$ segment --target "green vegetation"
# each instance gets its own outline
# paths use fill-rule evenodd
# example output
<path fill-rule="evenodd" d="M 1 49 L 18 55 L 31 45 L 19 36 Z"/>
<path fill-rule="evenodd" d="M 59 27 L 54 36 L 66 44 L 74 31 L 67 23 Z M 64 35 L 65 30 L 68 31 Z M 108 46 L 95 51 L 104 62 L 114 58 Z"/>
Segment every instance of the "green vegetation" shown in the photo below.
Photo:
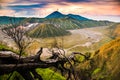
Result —
<path fill-rule="evenodd" d="M 45 69 L 37 68 L 36 70 L 38 74 L 40 74 L 42 76 L 43 80 L 67 80 L 65 78 L 58 73 L 53 71 L 54 70 L 48 69 L 50 68 Z M 24 79 L 18 72 L 14 72 L 10 79 L 8 80 L 24 80 Z M 10 75 L 9 73 L 8 75 L 6 74 L 1 76 L 0 75 L 0 80 L 7 80 Z M 36 80 L 37 80 L 37 79 L 36 78 Z"/>
<path fill-rule="evenodd" d="M 1 43 L 0 44 L 0 51 L 11 51 L 13 49 L 11 49 L 7 46 Z"/>
<path fill-rule="evenodd" d="M 54 25 L 50 24 L 40 24 L 33 29 L 28 32 L 28 35 L 31 37 L 42 38 L 51 37 L 62 36 L 70 34 L 70 32 L 66 31 L 63 29 L 59 27 L 55 27 Z"/>
<path fill-rule="evenodd" d="M 11 76 L 9 80 L 25 80 L 18 72 L 14 71 L 12 76 Z M 7 80 L 8 78 L 11 74 L 12 73 L 8 74 L 5 74 L 1 76 L 0 75 L 0 80 Z"/>
<path fill-rule="evenodd" d="M 97 21 L 93 20 L 89 20 L 87 21 L 81 21 L 81 25 L 82 24 L 87 27 L 91 27 L 102 26 L 108 26 L 114 23 L 107 21 Z"/>
<path fill-rule="evenodd" d="M 18 54 L 19 52 L 18 51 L 13 49 L 12 47 L 8 47 L 8 46 L 2 43 L 0 43 L 0 51 L 11 51 Z M 25 55 L 25 54 L 24 53 L 24 55 Z"/>
<path fill-rule="evenodd" d="M 100 49 L 98 50 L 94 53 L 85 53 L 86 57 L 88 54 L 88 57 L 89 55 L 91 60 L 89 60 L 85 61 L 85 58 L 82 56 L 80 56 L 76 55 L 76 61 L 79 63 L 76 65 L 75 66 L 78 72 L 78 74 L 85 74 L 81 76 L 84 76 L 85 78 L 85 75 L 90 75 L 93 78 L 91 79 L 100 80 L 119 80 L 120 70 L 119 72 L 120 66 L 119 62 L 120 63 L 119 57 L 120 59 L 120 38 L 118 38 L 109 42 L 105 42 L 103 46 L 102 44 L 102 47 L 98 48 Z"/>
<path fill-rule="evenodd" d="M 41 69 L 39 68 L 35 70 L 39 73 L 37 74 L 40 74 L 42 76 L 43 80 L 67 80 L 59 74 L 60 73 L 55 72 L 48 68 L 46 69 Z"/>
<path fill-rule="evenodd" d="M 62 18 L 56 19 L 58 18 L 54 18 L 52 19 L 48 19 L 44 21 L 44 23 L 48 23 L 52 24 L 56 27 L 60 27 L 64 29 L 78 29 L 86 26 L 83 26 L 79 21 L 72 19 L 66 18 Z"/>
<path fill-rule="evenodd" d="M 120 70 L 119 72 L 120 67 L 119 63 L 120 63 L 119 57 L 120 59 L 120 53 L 119 55 L 120 51 L 120 38 L 117 39 L 112 41 L 111 42 L 104 45 L 96 52 L 97 56 L 94 57 L 97 68 L 100 68 L 101 70 L 98 75 L 97 73 L 96 76 L 98 76 L 104 80 L 119 80 Z"/>

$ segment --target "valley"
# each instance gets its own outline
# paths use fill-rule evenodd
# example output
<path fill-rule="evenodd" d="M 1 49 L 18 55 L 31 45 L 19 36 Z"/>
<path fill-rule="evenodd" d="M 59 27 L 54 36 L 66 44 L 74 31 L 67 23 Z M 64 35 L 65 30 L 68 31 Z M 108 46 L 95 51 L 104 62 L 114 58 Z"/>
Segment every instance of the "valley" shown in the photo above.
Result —
<path fill-rule="evenodd" d="M 106 27 L 108 26 L 104 26 L 102 27 L 87 28 L 81 29 L 69 30 L 71 33 L 71 35 L 67 36 L 59 37 L 51 38 L 41 39 L 37 39 L 38 42 L 39 40 L 39 46 L 41 46 L 41 45 L 45 47 L 44 50 L 43 56 L 45 57 L 45 56 L 50 54 L 46 52 L 49 52 L 47 48 L 47 47 L 52 45 L 53 43 L 54 45 L 54 41 L 56 38 L 59 47 L 61 48 L 62 46 L 65 50 L 67 54 L 68 52 L 68 54 L 72 52 L 70 51 L 74 51 L 79 50 L 81 52 L 86 52 L 85 48 L 86 49 L 90 51 L 91 51 L 91 47 L 92 49 L 94 46 L 92 45 L 99 45 L 97 44 L 103 41 L 101 40 L 107 38 L 104 32 L 103 34 L 100 30 L 108 28 Z M 62 42 L 62 38 L 63 40 L 63 45 Z M 95 49 L 93 50 L 92 51 L 93 51 L 97 50 Z M 100 31 L 96 31 L 96 29 L 98 30 Z M 80 49 L 82 48 L 83 50 Z M 48 45 L 45 45 L 46 44 Z"/>
<path fill-rule="evenodd" d="M 109 27 L 107 26 L 100 26 L 100 27 L 84 28 L 82 29 L 68 30 L 71 34 L 72 35 L 61 36 L 57 37 L 53 37 L 43 38 L 44 39 L 40 38 L 34 38 L 34 42 L 29 46 L 27 51 L 26 51 L 29 55 L 33 55 L 38 51 L 40 47 L 44 47 L 44 49 L 45 47 L 44 53 L 45 51 L 44 56 L 48 55 L 50 55 L 46 53 L 46 50 L 49 50 L 45 48 L 50 48 L 53 47 L 54 43 L 57 43 L 57 46 L 60 48 L 64 48 L 69 54 L 72 51 L 79 51 L 84 53 L 87 52 L 85 51 L 90 52 L 88 51 L 93 52 L 99 48 L 102 44 L 106 43 L 106 42 L 111 40 L 111 38 L 107 36 L 107 32 L 106 31 L 108 30 L 105 30 Z M 8 46 L 13 47 L 15 47 L 15 45 L 13 41 L 8 38 L 2 33 L 0 33 L 4 35 L 0 36 L 1 37 L 0 40 L 5 42 Z"/>
<path fill-rule="evenodd" d="M 68 54 L 71 53 L 73 51 L 78 51 L 83 53 L 88 52 L 92 52 L 96 51 L 99 47 L 105 43 L 110 41 L 111 39 L 111 38 L 107 36 L 107 32 L 106 31 L 108 30 L 105 30 L 109 27 L 107 26 L 100 26 L 100 27 L 84 28 L 82 29 L 68 30 L 71 34 L 71 35 L 62 36 L 56 37 L 40 38 L 33 38 L 34 42 L 26 49 L 26 51 L 29 55 L 33 55 L 38 51 L 40 47 L 44 47 L 44 55 L 42 56 L 46 56 L 50 54 L 46 52 L 49 52 L 47 48 L 51 48 L 54 47 L 54 46 L 56 42 L 56 45 L 60 48 L 64 48 L 67 54 L 68 52 Z M 11 44 L 10 42 L 9 44 L 13 45 L 13 43 Z"/>

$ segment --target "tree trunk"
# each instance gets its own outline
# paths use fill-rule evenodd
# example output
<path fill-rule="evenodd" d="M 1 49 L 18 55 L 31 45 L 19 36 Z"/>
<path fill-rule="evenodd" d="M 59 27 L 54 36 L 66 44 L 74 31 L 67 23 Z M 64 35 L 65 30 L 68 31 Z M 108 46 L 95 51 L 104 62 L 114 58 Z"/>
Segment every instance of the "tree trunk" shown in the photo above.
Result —
<path fill-rule="evenodd" d="M 70 59 L 66 59 L 66 56 L 65 58 L 49 59 L 45 61 L 42 61 L 40 58 L 40 57 L 42 53 L 42 48 L 41 48 L 36 55 L 32 56 L 26 57 L 21 56 L 21 57 L 18 55 L 12 52 L 8 51 L 0 51 L 0 75 L 6 74 L 16 71 L 20 73 L 24 78 L 26 80 L 34 80 L 36 78 L 40 79 L 38 80 L 43 80 L 41 76 L 38 74 L 37 73 L 35 70 L 37 68 L 43 68 L 54 67 L 63 71 L 67 70 L 67 71 L 69 75 L 67 76 L 70 76 L 70 73 L 68 71 L 70 70 L 65 69 L 64 64 L 73 58 L 75 56 L 69 57 L 68 58 Z M 63 68 L 58 68 L 59 65 L 63 66 L 61 67 Z M 31 72 L 33 75 L 33 77 L 30 73 L 31 70 Z"/>

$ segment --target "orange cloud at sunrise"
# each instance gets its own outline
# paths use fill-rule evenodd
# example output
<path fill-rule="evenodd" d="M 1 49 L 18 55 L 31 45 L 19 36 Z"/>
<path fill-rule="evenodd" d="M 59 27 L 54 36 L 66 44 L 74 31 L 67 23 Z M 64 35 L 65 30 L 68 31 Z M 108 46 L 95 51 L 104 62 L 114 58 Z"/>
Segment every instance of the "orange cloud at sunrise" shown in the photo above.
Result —
<path fill-rule="evenodd" d="M 14 10 L 0 10 L 0 15 L 5 16 L 10 16 L 16 13 L 15 12 Z"/>
<path fill-rule="evenodd" d="M 15 0 L 0 0 L 0 4 L 1 6 L 5 6 L 9 3 L 15 2 Z"/>
<path fill-rule="evenodd" d="M 75 4 L 69 3 L 65 4 L 67 5 L 52 4 L 48 5 L 43 8 L 35 8 L 37 14 L 40 14 L 42 16 L 47 16 L 45 15 L 49 14 L 54 11 L 58 9 L 59 11 L 65 14 L 73 13 L 74 14 L 89 15 L 120 15 L 120 10 L 119 6 L 109 5 L 98 5 L 91 3 L 93 4 L 81 3 L 83 4 L 77 3 L 73 3 Z"/>

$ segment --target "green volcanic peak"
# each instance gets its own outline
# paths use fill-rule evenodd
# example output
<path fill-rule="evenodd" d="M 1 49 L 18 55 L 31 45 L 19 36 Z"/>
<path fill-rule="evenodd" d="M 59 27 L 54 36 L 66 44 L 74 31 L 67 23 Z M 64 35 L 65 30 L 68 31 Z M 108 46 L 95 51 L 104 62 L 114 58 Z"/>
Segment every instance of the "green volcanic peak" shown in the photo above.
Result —
<path fill-rule="evenodd" d="M 71 18 L 77 20 L 90 20 L 90 19 L 83 17 L 79 15 L 71 14 L 66 15 L 61 13 L 57 11 L 54 11 L 54 12 L 45 17 L 46 18 L 65 18 L 66 17 Z"/>
<path fill-rule="evenodd" d="M 63 29 L 59 27 L 56 27 L 52 24 L 47 24 L 43 23 L 38 25 L 37 26 L 28 32 L 28 35 L 31 37 L 42 38 L 51 37 L 62 36 L 70 34 L 68 31 L 66 31 Z"/>
<path fill-rule="evenodd" d="M 61 18 L 65 17 L 65 15 L 57 11 L 54 11 L 54 12 L 50 14 L 47 16 L 45 17 L 48 18 Z"/>

